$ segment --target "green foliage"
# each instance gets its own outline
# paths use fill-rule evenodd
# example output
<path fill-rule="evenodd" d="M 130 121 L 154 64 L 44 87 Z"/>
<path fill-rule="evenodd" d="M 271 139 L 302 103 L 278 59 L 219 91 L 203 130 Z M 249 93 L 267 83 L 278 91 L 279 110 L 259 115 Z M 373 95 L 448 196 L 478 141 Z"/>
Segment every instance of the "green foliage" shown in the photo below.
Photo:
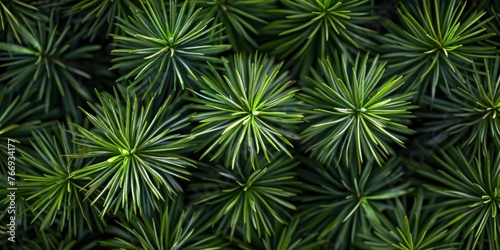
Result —
<path fill-rule="evenodd" d="M 76 47 L 79 36 L 70 34 L 70 25 L 68 21 L 61 29 L 53 18 L 56 14 L 52 11 L 48 22 L 37 20 L 34 25 L 24 18 L 25 26 L 20 26 L 17 31 L 22 39 L 22 44 L 0 42 L 0 63 L 0 68 L 4 67 L 8 70 L 0 76 L 0 82 L 6 82 L 8 91 L 25 93 L 22 98 L 27 98 L 26 94 L 37 91 L 37 101 L 43 100 L 45 104 L 45 112 L 48 113 L 50 108 L 55 107 L 54 98 L 61 98 L 63 105 L 73 116 L 77 112 L 69 107 L 76 106 L 75 96 L 79 96 L 86 100 L 92 100 L 88 89 L 77 80 L 79 77 L 90 78 L 90 74 L 70 65 L 74 61 L 92 57 L 90 53 L 100 48 L 100 45 L 89 45 Z"/>
<path fill-rule="evenodd" d="M 478 43 L 494 35 L 494 33 L 486 32 L 485 24 L 493 17 L 483 18 L 487 12 L 480 10 L 476 10 L 471 13 L 464 12 L 466 5 L 464 1 L 455 0 L 447 1 L 437 1 L 423 0 L 407 4 L 402 4 L 398 12 L 400 25 L 388 20 L 388 27 L 389 33 L 382 39 L 383 43 L 380 48 L 384 53 L 383 58 L 388 60 L 390 74 L 396 73 L 405 75 L 405 79 L 412 80 L 408 87 L 410 90 L 418 87 L 421 98 L 427 93 L 428 85 L 430 85 L 432 99 L 434 99 L 437 89 L 444 90 L 445 94 L 450 92 L 450 86 L 454 87 L 456 82 L 464 81 L 463 73 L 470 69 L 472 63 L 475 59 L 495 56 L 496 52 L 494 47 L 482 46 L 477 46 Z"/>
<path fill-rule="evenodd" d="M 72 160 L 67 156 L 75 152 L 75 146 L 71 144 L 70 137 L 63 126 L 59 125 L 54 135 L 47 131 L 34 131 L 32 145 L 35 150 L 34 152 L 22 151 L 23 156 L 20 158 L 22 162 L 30 171 L 25 173 L 16 174 L 23 180 L 19 185 L 19 191 L 27 197 L 26 201 L 30 203 L 29 212 L 36 214 L 32 220 L 41 219 L 40 231 L 46 229 L 50 226 L 57 220 L 59 230 L 67 229 L 75 235 L 77 234 L 77 230 L 81 230 L 84 225 L 91 229 L 96 226 L 101 227 L 99 220 L 92 220 L 98 213 L 93 206 L 91 207 L 89 202 L 84 200 L 83 193 L 80 192 L 85 182 L 73 179 L 73 175 L 74 171 L 89 164 L 81 159 Z"/>
<path fill-rule="evenodd" d="M 122 69 L 128 72 L 116 81 L 131 79 L 130 89 L 141 94 L 166 88 L 170 92 L 176 89 L 179 84 L 183 90 L 189 80 L 188 76 L 197 79 L 198 75 L 205 72 L 209 67 L 206 62 L 220 63 L 221 59 L 217 56 L 231 47 L 223 44 L 214 44 L 222 38 L 210 33 L 217 28 L 217 25 L 208 27 L 211 17 L 200 14 L 201 9 L 195 9 L 195 5 L 190 1 L 185 1 L 179 9 L 175 0 L 166 2 L 158 0 L 141 1 L 142 11 L 125 19 L 118 17 L 118 25 L 125 34 L 113 36 L 117 48 L 112 51 L 114 66 L 110 69 Z"/>
<path fill-rule="evenodd" d="M 417 172 L 434 182 L 425 185 L 428 189 L 441 197 L 441 206 L 447 207 L 440 214 L 442 222 L 451 228 L 450 234 L 447 238 L 457 239 L 465 243 L 467 250 L 479 245 L 478 249 L 500 249 L 500 218 L 499 214 L 500 210 L 500 155 L 496 147 L 490 147 L 483 153 L 479 152 L 475 155 L 471 155 L 468 151 L 454 147 L 445 151 L 441 150 L 436 154 L 432 155 L 432 166 L 421 164 L 414 166 Z M 479 244 L 484 240 L 486 245 Z"/>
<path fill-rule="evenodd" d="M 496 35 L 486 41 L 497 48 L 500 48 L 500 3 L 498 2 L 493 2 L 490 7 L 489 5 L 484 8 L 487 9 L 488 13 L 491 17 L 493 17 L 491 21 L 486 24 L 487 25 L 486 27 L 488 31 L 493 33 Z M 484 2 L 487 3 L 489 2 Z"/>
<path fill-rule="evenodd" d="M 9 35 L 14 37 L 17 42 L 21 44 L 21 39 L 18 33 L 18 29 L 24 24 L 19 20 L 22 14 L 28 16 L 39 10 L 36 7 L 30 4 L 30 1 L 26 0 L 2 0 L 0 3 L 0 30 L 7 33 L 6 40 L 14 40 Z"/>
<path fill-rule="evenodd" d="M 368 4 L 369 0 L 281 0 L 283 8 L 271 10 L 269 14 L 280 16 L 278 20 L 271 22 L 265 29 L 266 33 L 273 35 L 274 39 L 262 45 L 262 49 L 278 55 L 280 60 L 287 59 L 287 67 L 292 67 L 302 74 L 306 73 L 310 66 L 316 63 L 317 58 L 323 58 L 337 50 L 347 52 L 347 50 L 354 51 L 361 49 L 366 49 L 370 46 L 375 46 L 371 37 L 375 32 L 364 27 L 366 23 L 377 19 L 376 15 L 370 15 L 371 8 Z"/>
<path fill-rule="evenodd" d="M 27 212 L 30 204 L 26 200 L 27 196 L 20 192 L 16 192 L 15 200 L 16 200 L 15 208 L 10 206 L 12 196 L 7 196 L 12 194 L 10 193 L 13 191 L 8 189 L 14 187 L 7 181 L 11 175 L 8 175 L 10 171 L 16 171 L 19 167 L 21 170 L 23 166 L 19 164 L 16 165 L 14 170 L 12 170 L 12 164 L 10 169 L 7 163 L 0 176 L 3 180 L 7 180 L 0 184 L 0 196 L 1 194 L 0 207 L 1 210 L 0 215 L 0 220 L 5 221 L 10 221 L 12 215 L 16 214 L 14 220 L 16 226 L 16 230 L 21 231 L 21 230 L 26 231 L 29 229 L 32 230 L 35 228 L 34 224 L 36 224 L 36 230 L 39 230 L 40 220 L 34 221 L 32 223 L 33 214 Z M 5 236 L 0 238 L 0 246 L 6 245 L 8 239 L 7 232 L 10 229 L 6 222 L 0 226 L 0 235 Z M 17 154 L 13 156 L 17 158 L 21 155 Z M 16 149 L 21 145 L 16 144 Z M 20 179 L 14 177 L 16 181 Z"/>
<path fill-rule="evenodd" d="M 223 240 L 216 234 L 206 234 L 203 227 L 199 227 L 209 218 L 200 211 L 195 212 L 189 207 L 183 207 L 184 204 L 182 199 L 178 198 L 175 203 L 166 205 L 158 212 L 152 216 L 143 216 L 139 217 L 134 214 L 129 222 L 123 219 L 117 222 L 121 227 L 109 229 L 110 232 L 117 236 L 114 239 L 101 242 L 101 246 L 123 249 L 138 250 L 142 249 L 153 250 L 178 249 L 193 250 L 213 250 L 222 249 L 229 244 Z"/>
<path fill-rule="evenodd" d="M 262 240 L 257 242 L 253 241 L 253 244 L 249 244 L 245 242 L 240 242 L 237 240 L 239 248 L 245 250 L 308 250 L 317 249 L 325 242 L 321 240 L 317 240 L 314 238 L 318 233 L 309 234 L 299 233 L 299 225 L 305 221 L 302 220 L 297 216 L 292 219 L 288 225 L 282 224 L 278 222 L 280 221 L 275 222 L 275 236 L 265 235 Z M 254 230 L 251 238 L 258 237 Z"/>
<path fill-rule="evenodd" d="M 0 249 L 224 249 L 267 250 L 428 249 L 500 250 L 500 155 L 500 0 L 165 0 L 0 0 L 0 180 Z"/>
<path fill-rule="evenodd" d="M 199 121 L 200 125 L 194 128 L 193 133 L 202 138 L 203 141 L 198 148 L 203 149 L 209 145 L 208 149 L 202 154 L 202 158 L 212 151 L 217 150 L 210 160 L 214 160 L 223 154 L 226 166 L 233 168 L 242 154 L 252 162 L 252 166 L 257 159 L 261 150 L 268 162 L 271 147 L 277 151 L 281 151 L 292 157 L 288 148 L 293 146 L 289 140 L 297 138 L 291 126 L 301 122 L 303 115 L 296 113 L 297 101 L 294 96 L 298 90 L 291 87 L 293 82 L 289 80 L 287 72 L 280 72 L 283 63 L 274 64 L 272 59 L 257 53 L 253 57 L 242 54 L 237 54 L 224 63 L 225 71 L 222 76 L 212 66 L 212 74 L 202 76 L 200 81 L 196 82 L 200 91 L 191 90 L 196 97 L 187 99 L 193 103 L 190 108 L 199 111 L 191 117 L 195 121 Z"/>
<path fill-rule="evenodd" d="M 267 12 L 267 11 L 276 7 L 276 0 L 247 0 L 243 1 L 239 0 L 198 0 L 197 4 L 202 7 L 205 15 L 210 16 L 214 16 L 214 21 L 211 23 L 216 25 L 223 24 L 213 31 L 213 32 L 227 38 L 232 47 L 233 51 L 252 51 L 259 46 L 256 40 L 257 36 L 260 35 L 259 26 L 260 28 L 268 23 L 267 19 L 270 17 Z M 224 29 L 223 32 L 219 32 L 218 29 Z"/>
<path fill-rule="evenodd" d="M 460 84 L 457 88 L 452 89 L 452 94 L 448 100 L 439 100 L 434 103 L 435 110 L 440 113 L 428 115 L 435 120 L 426 124 L 425 131 L 444 131 L 450 138 L 444 145 L 445 149 L 459 142 L 462 147 L 474 147 L 474 151 L 483 150 L 489 145 L 493 144 L 500 145 L 500 59 L 484 59 L 484 70 L 480 69 L 473 65 L 475 72 L 464 84 Z M 447 114 L 444 119 L 440 119 L 443 113 Z"/>
<path fill-rule="evenodd" d="M 101 33 L 108 34 L 113 34 L 117 32 L 117 28 L 115 25 L 115 17 L 125 18 L 133 12 L 137 7 L 137 0 L 64 0 L 65 4 L 70 7 L 66 10 L 67 15 L 72 17 L 75 16 L 85 25 L 79 28 L 86 30 L 92 41 Z"/>
<path fill-rule="evenodd" d="M 303 197 L 304 206 L 300 207 L 301 215 L 305 223 L 301 230 L 312 230 L 319 232 L 318 239 L 327 239 L 333 244 L 332 249 L 348 249 L 350 243 L 356 242 L 356 234 L 370 229 L 370 220 L 379 223 L 379 213 L 390 205 L 387 200 L 404 195 L 411 191 L 410 182 L 398 183 L 403 174 L 399 158 L 393 157 L 381 167 L 373 166 L 373 160 L 364 164 L 362 172 L 358 173 L 355 168 L 344 166 L 326 168 L 314 161 L 306 159 L 302 160 L 308 168 L 299 169 L 299 175 L 304 181 L 303 190 L 308 192 Z"/>
<path fill-rule="evenodd" d="M 31 230 L 33 231 L 20 230 L 16 232 L 16 240 L 15 244 L 11 244 L 0 242 L 4 246 L 3 249 L 10 250 L 45 250 L 49 249 L 68 250 L 90 250 L 95 249 L 98 244 L 95 238 L 91 237 L 89 230 L 79 230 L 76 236 L 69 232 L 67 233 L 58 231 L 57 229 L 52 228 L 48 228 L 45 230 Z M 34 227 L 39 228 L 38 223 L 35 223 Z M 2 237 L 6 239 L 6 236 Z"/>
<path fill-rule="evenodd" d="M 0 109 L 4 112 L 0 117 L 0 138 L 5 139 L 11 137 L 16 137 L 25 136 L 31 133 L 31 130 L 35 129 L 41 124 L 41 120 L 33 119 L 33 116 L 44 109 L 43 105 L 34 106 L 28 99 L 24 99 L 19 96 L 15 96 L 5 88 L 0 93 Z"/>
<path fill-rule="evenodd" d="M 7 88 L 3 88 L 0 91 L 0 109 L 3 112 L 0 116 L 0 138 L 3 142 L 9 139 L 15 140 L 17 143 L 21 142 L 26 142 L 31 136 L 31 131 L 40 128 L 52 125 L 52 122 L 43 122 L 49 118 L 54 118 L 54 112 L 59 112 L 56 108 L 49 114 L 41 116 L 40 115 L 44 109 L 44 105 L 36 105 L 29 101 L 29 99 L 21 98 L 21 96 L 16 96 L 11 92 L 7 92 Z M 2 153 L 0 156 L 0 173 L 5 174 L 8 169 L 7 162 L 10 155 Z M 8 147 L 7 143 L 0 144 L 0 149 L 3 152 L 8 152 Z"/>
<path fill-rule="evenodd" d="M 94 193 L 99 193 L 92 203 L 102 198 L 104 202 L 101 218 L 113 207 L 115 215 L 121 209 L 125 209 L 125 213 L 128 219 L 134 213 L 146 214 L 152 210 L 158 210 L 166 199 L 182 191 L 178 179 L 186 180 L 190 172 L 187 168 L 194 167 L 194 162 L 182 155 L 182 150 L 190 146 L 191 137 L 179 133 L 180 130 L 188 125 L 187 117 L 181 116 L 182 110 L 176 110 L 176 101 L 169 98 L 156 109 L 154 105 L 155 97 L 141 105 L 137 98 L 128 94 L 121 99 L 115 90 L 115 97 L 97 92 L 97 96 L 101 105 L 89 104 L 96 115 L 83 110 L 95 129 L 89 130 L 84 128 L 77 124 L 73 124 L 77 131 L 74 142 L 82 147 L 72 157 L 96 159 L 96 163 L 74 171 L 72 177 L 76 180 L 87 180 L 85 187 L 87 198 Z"/>
<path fill-rule="evenodd" d="M 404 146 L 402 134 L 412 134 L 412 130 L 405 126 L 411 117 L 409 109 L 416 108 L 407 101 L 412 98 L 414 92 L 395 94 L 394 92 L 404 84 L 401 78 L 394 76 L 386 80 L 382 80 L 385 63 L 378 63 L 377 55 L 370 64 L 368 53 L 362 59 L 359 53 L 352 67 L 345 57 L 320 60 L 320 71 L 312 70 L 312 77 L 307 79 L 311 87 L 303 88 L 303 93 L 299 96 L 308 106 L 308 110 L 305 111 L 307 120 L 311 121 L 311 125 L 303 130 L 303 139 L 308 151 L 323 164 L 338 163 L 342 159 L 346 161 L 347 167 L 355 163 L 359 168 L 364 161 L 363 158 L 369 159 L 374 158 L 379 165 L 383 163 L 386 157 L 394 152 L 388 143 L 393 142 Z"/>
<path fill-rule="evenodd" d="M 296 187 L 301 184 L 295 180 L 294 168 L 299 164 L 286 157 L 277 157 L 269 164 L 262 158 L 257 164 L 256 171 L 248 161 L 241 162 L 233 171 L 224 166 L 218 165 L 209 168 L 208 166 L 203 168 L 205 172 L 197 173 L 198 180 L 189 186 L 196 195 L 196 204 L 206 204 L 213 213 L 212 224 L 218 223 L 218 231 L 229 232 L 232 239 L 236 227 L 242 227 L 246 241 L 251 243 L 253 232 L 257 232 L 258 239 L 266 234 L 270 236 L 275 235 L 274 228 L 275 221 L 285 224 L 291 216 L 289 210 L 295 210 L 295 206 L 290 202 L 290 198 L 296 195 L 298 191 Z M 216 173 L 211 169 L 215 167 Z"/>
<path fill-rule="evenodd" d="M 381 215 L 377 216 L 379 220 L 374 223 L 373 234 L 362 235 L 365 250 L 366 249 L 388 249 L 412 250 L 435 249 L 459 249 L 461 243 L 447 242 L 444 240 L 448 236 L 448 230 L 436 227 L 436 223 L 437 215 L 439 211 L 434 208 L 427 207 L 423 207 L 424 203 L 424 197 L 423 192 L 419 192 L 414 199 L 412 209 L 408 208 L 410 202 L 401 202 L 398 198 L 396 201 L 397 208 L 388 211 L 387 216 Z M 407 215 L 404 211 L 408 211 Z"/>

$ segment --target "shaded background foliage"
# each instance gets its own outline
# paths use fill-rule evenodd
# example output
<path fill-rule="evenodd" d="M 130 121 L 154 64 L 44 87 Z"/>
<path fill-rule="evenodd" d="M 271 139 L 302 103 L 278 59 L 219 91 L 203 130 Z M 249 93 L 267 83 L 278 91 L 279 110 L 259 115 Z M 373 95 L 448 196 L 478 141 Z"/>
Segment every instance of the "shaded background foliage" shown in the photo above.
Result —
<path fill-rule="evenodd" d="M 0 0 L 0 245 L 2 249 L 298 249 L 500 249 L 500 37 L 500 5 L 498 1 L 370 0 L 71 0 L 54 1 Z M 12 169 L 7 152 L 7 138 L 16 139 L 16 243 L 9 242 L 5 233 L 8 220 L 7 176 Z"/>

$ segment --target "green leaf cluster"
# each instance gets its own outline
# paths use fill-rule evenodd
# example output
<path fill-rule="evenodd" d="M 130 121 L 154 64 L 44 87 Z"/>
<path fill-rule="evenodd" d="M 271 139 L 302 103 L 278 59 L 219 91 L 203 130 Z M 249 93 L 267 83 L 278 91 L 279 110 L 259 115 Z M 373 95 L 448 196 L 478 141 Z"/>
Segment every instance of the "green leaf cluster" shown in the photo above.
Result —
<path fill-rule="evenodd" d="M 177 179 L 187 179 L 190 174 L 188 168 L 195 167 L 192 160 L 182 155 L 182 150 L 190 146 L 191 137 L 177 132 L 188 125 L 186 117 L 181 117 L 182 110 L 175 110 L 177 104 L 169 98 L 156 109 L 154 105 L 155 97 L 140 105 L 137 97 L 132 97 L 126 92 L 124 103 L 116 91 L 114 97 L 104 94 L 96 93 L 101 105 L 89 104 L 95 113 L 95 115 L 83 110 L 92 124 L 94 128 L 89 130 L 77 124 L 72 124 L 76 127 L 74 143 L 81 146 L 78 151 L 72 157 L 93 159 L 97 162 L 74 171 L 70 177 L 79 180 L 87 180 L 85 187 L 87 198 L 93 194 L 99 193 L 92 203 L 97 202 L 100 197 L 105 197 L 101 217 L 113 208 L 115 215 L 119 209 L 124 209 L 128 219 L 135 213 L 145 214 L 149 210 L 143 211 L 147 208 L 159 210 L 161 201 L 165 201 L 169 197 L 183 191 Z"/>
<path fill-rule="evenodd" d="M 218 26 L 208 26 L 212 18 L 206 15 L 200 15 L 201 8 L 197 8 L 189 1 L 183 3 L 179 9 L 176 1 L 170 1 L 166 3 L 162 1 L 141 1 L 142 10 L 138 13 L 125 19 L 117 17 L 119 26 L 125 34 L 117 34 L 113 36 L 116 46 L 112 53 L 115 57 L 112 61 L 115 63 L 111 69 L 119 68 L 127 71 L 118 81 L 132 79 L 129 88 L 138 93 L 151 92 L 152 87 L 155 91 L 159 89 L 175 90 L 179 84 L 182 89 L 187 85 L 189 80 L 188 75 L 194 79 L 209 68 L 207 62 L 220 63 L 221 59 L 216 56 L 231 47 L 227 45 L 214 43 L 221 38 L 210 33 Z"/>
<path fill-rule="evenodd" d="M 301 132 L 308 150 L 323 164 L 338 163 L 341 159 L 345 160 L 347 165 L 355 165 L 360 166 L 367 159 L 374 159 L 380 165 L 393 151 L 388 142 L 394 142 L 404 147 L 404 134 L 410 134 L 414 132 L 406 126 L 412 116 L 409 110 L 417 107 L 408 102 L 415 93 L 411 92 L 394 94 L 404 83 L 400 77 L 392 76 L 381 83 L 385 70 L 385 63 L 378 63 L 378 56 L 373 57 L 373 62 L 368 62 L 369 54 L 362 57 L 358 54 L 354 63 L 350 64 L 344 56 L 341 60 L 336 54 L 332 61 L 328 59 L 320 62 L 320 72 L 312 70 L 313 78 L 308 79 L 312 87 L 305 87 L 300 97 L 309 107 L 305 111 L 306 117 L 312 124 Z"/>
<path fill-rule="evenodd" d="M 212 67 L 212 75 L 203 75 L 198 83 L 199 90 L 192 90 L 196 98 L 188 98 L 193 104 L 188 107 L 197 111 L 191 118 L 201 124 L 193 129 L 193 133 L 198 137 L 202 137 L 201 149 L 209 145 L 201 157 L 217 149 L 211 160 L 224 154 L 225 164 L 234 167 L 240 154 L 248 157 L 253 166 L 261 151 L 269 162 L 269 150 L 282 151 L 292 157 L 288 148 L 293 147 L 289 139 L 298 137 L 290 126 L 302 122 L 302 115 L 296 112 L 297 102 L 294 96 L 298 89 L 292 88 L 292 82 L 286 72 L 280 72 L 282 63 L 275 65 L 271 59 L 260 54 L 256 53 L 253 57 L 242 54 L 237 54 L 224 64 L 225 70 L 222 76 Z"/>
<path fill-rule="evenodd" d="M 498 1 L 368 0 L 71 0 L 56 1 L 0 0 L 0 205 L 0 249 L 237 249 L 254 250 L 441 249 L 500 250 L 500 5 Z M 8 222 L 15 221 L 16 235 L 13 239 Z"/>

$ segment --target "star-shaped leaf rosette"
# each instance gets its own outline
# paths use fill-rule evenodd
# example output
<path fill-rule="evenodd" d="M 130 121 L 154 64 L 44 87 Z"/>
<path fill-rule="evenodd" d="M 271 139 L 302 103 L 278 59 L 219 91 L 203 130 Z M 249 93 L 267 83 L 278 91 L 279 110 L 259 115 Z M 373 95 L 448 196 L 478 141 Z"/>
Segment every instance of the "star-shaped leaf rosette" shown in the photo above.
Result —
<path fill-rule="evenodd" d="M 459 144 L 463 148 L 472 148 L 474 152 L 479 150 L 484 151 L 488 145 L 495 144 L 500 148 L 500 59 L 486 59 L 482 61 L 483 66 L 477 66 L 475 62 L 471 67 L 476 71 L 467 77 L 465 82 L 460 84 L 455 88 L 451 90 L 452 95 L 447 98 L 436 98 L 434 101 L 434 112 L 421 113 L 421 117 L 431 118 L 420 131 L 425 132 L 429 132 L 435 135 L 429 142 L 432 146 L 442 149 L 448 148 L 455 144 Z M 425 104 L 433 101 L 428 97 L 424 99 Z"/>
<path fill-rule="evenodd" d="M 456 87 L 456 82 L 464 82 L 464 72 L 471 70 L 473 60 L 485 58 L 494 58 L 497 51 L 492 46 L 480 45 L 496 34 L 487 31 L 486 25 L 494 17 L 486 17 L 486 12 L 478 8 L 468 12 L 466 1 L 453 0 L 447 1 L 441 1 L 421 0 L 401 4 L 397 12 L 399 21 L 397 25 L 392 20 L 387 21 L 388 34 L 381 38 L 382 43 L 380 47 L 383 59 L 388 61 L 388 73 L 393 74 L 402 74 L 408 83 L 407 88 L 411 89 L 418 88 L 420 100 L 426 95 L 429 88 L 431 97 L 433 100 L 439 90 L 449 95 L 451 88 Z"/>
<path fill-rule="evenodd" d="M 299 192 L 297 188 L 301 183 L 296 180 L 296 174 L 294 170 L 300 162 L 278 154 L 269 164 L 263 156 L 256 162 L 256 166 L 252 166 L 249 161 L 240 161 L 234 169 L 221 165 L 200 168 L 200 172 L 196 172 L 197 177 L 188 188 L 193 194 L 196 205 L 204 206 L 212 216 L 211 224 L 219 232 L 225 232 L 232 239 L 236 230 L 241 230 L 241 234 L 246 242 L 264 239 L 265 235 L 274 237 L 277 224 L 287 224 L 291 219 L 291 212 L 297 208 L 291 202 L 291 198 Z"/>
<path fill-rule="evenodd" d="M 128 94 L 122 98 L 115 91 L 115 97 L 105 94 L 97 93 L 101 105 L 89 104 L 95 114 L 84 111 L 92 125 L 93 129 L 86 129 L 79 125 L 74 124 L 78 132 L 74 142 L 82 146 L 81 150 L 73 157 L 93 158 L 94 164 L 75 171 L 73 179 L 84 179 L 89 182 L 85 186 L 87 190 L 86 198 L 97 191 L 98 195 L 94 202 L 100 199 L 104 199 L 102 216 L 112 209 L 116 212 L 123 209 L 128 218 L 139 211 L 141 215 L 157 209 L 170 197 L 174 196 L 183 190 L 178 180 L 185 179 L 191 174 L 188 168 L 194 167 L 194 162 L 183 156 L 183 150 L 190 146 L 191 137 L 179 133 L 189 124 L 187 116 L 181 116 L 183 110 L 178 108 L 176 98 L 169 98 L 160 105 L 155 105 L 155 97 L 141 104 L 136 97 Z"/>
<path fill-rule="evenodd" d="M 71 143 L 72 138 L 64 125 L 57 124 L 52 131 L 47 129 L 33 131 L 33 139 L 30 143 L 34 150 L 28 149 L 20 149 L 21 155 L 16 176 L 20 177 L 18 184 L 18 192 L 26 197 L 26 202 L 30 207 L 19 216 L 26 216 L 31 219 L 31 223 L 37 221 L 41 222 L 39 227 L 41 231 L 57 226 L 58 231 L 66 230 L 74 236 L 88 228 L 93 229 L 98 228 L 102 231 L 103 223 L 98 217 L 99 208 L 90 206 L 89 200 L 84 200 L 84 192 L 81 192 L 86 181 L 73 178 L 75 171 L 90 164 L 89 159 L 72 159 L 68 156 L 76 151 L 77 145 Z"/>
<path fill-rule="evenodd" d="M 374 158 L 380 166 L 388 156 L 394 152 L 390 143 L 395 143 L 404 147 L 405 135 L 412 134 L 413 130 L 407 127 L 412 116 L 409 110 L 416 108 L 409 101 L 415 93 L 393 93 L 404 84 L 400 77 L 393 76 L 386 80 L 383 79 L 385 63 L 378 63 L 378 56 L 373 57 L 373 62 L 369 62 L 369 54 L 362 56 L 358 54 L 353 64 L 348 62 L 347 57 L 334 56 L 332 61 L 328 59 L 320 61 L 320 67 L 318 71 L 313 70 L 312 77 L 308 78 L 310 86 L 302 89 L 304 93 L 299 96 L 310 107 L 305 112 L 306 119 L 310 121 L 310 125 L 302 133 L 304 143 L 311 155 L 323 164 L 330 164 L 334 161 L 338 163 L 340 159 L 345 159 L 347 166 L 354 164 L 359 167 L 367 159 Z"/>
<path fill-rule="evenodd" d="M 195 9 L 195 4 L 191 1 L 185 1 L 179 6 L 176 0 L 165 1 L 161 0 L 147 0 L 141 2 L 142 10 L 126 19 L 118 17 L 118 25 L 125 34 L 113 36 L 117 47 L 111 52 L 115 56 L 113 60 L 114 64 L 111 69 L 119 69 L 125 72 L 117 81 L 130 80 L 129 89 L 138 94 L 143 94 L 158 91 L 169 93 L 179 88 L 184 89 L 185 85 L 189 86 L 190 77 L 196 79 L 199 75 L 209 71 L 208 61 L 215 65 L 221 62 L 219 54 L 229 49 L 230 45 L 222 44 L 217 44 L 223 37 L 217 36 L 217 32 L 212 32 L 221 25 L 209 25 L 212 19 L 210 16 L 200 14 L 201 8 Z"/>
<path fill-rule="evenodd" d="M 298 138 L 294 131 L 294 125 L 302 122 L 302 115 L 297 112 L 300 103 L 293 97 L 298 90 L 292 87 L 293 81 L 289 80 L 287 72 L 280 72 L 282 63 L 274 64 L 273 60 L 257 52 L 254 56 L 247 56 L 243 54 L 237 54 L 230 58 L 224 65 L 225 71 L 221 74 L 212 67 L 212 74 L 202 76 L 200 80 L 196 82 L 200 91 L 191 90 L 195 96 L 187 99 L 194 103 L 188 106 L 196 112 L 191 119 L 200 123 L 193 129 L 193 133 L 202 139 L 198 147 L 200 151 L 205 150 L 201 158 L 213 152 L 210 161 L 223 156 L 226 165 L 234 169 L 235 163 L 240 156 L 247 158 L 254 164 L 259 154 L 263 154 L 269 161 L 269 153 L 275 151 L 281 151 L 292 157 L 290 150 L 293 146 L 290 140 Z"/>
<path fill-rule="evenodd" d="M 367 23 L 377 20 L 378 16 L 372 12 L 374 8 L 368 4 L 370 0 L 282 0 L 279 8 L 268 10 L 277 18 L 264 28 L 262 33 L 272 35 L 272 40 L 268 41 L 261 46 L 262 50 L 278 56 L 280 60 L 286 60 L 285 67 L 293 69 L 301 77 L 306 74 L 311 66 L 316 67 L 318 58 L 322 58 L 336 50 L 348 52 L 355 51 L 363 51 L 376 46 L 373 37 L 378 34 L 373 30 L 366 28 Z"/>
<path fill-rule="evenodd" d="M 450 233 L 448 240 L 455 240 L 463 243 L 462 249 L 475 249 L 475 245 L 480 247 L 476 249 L 500 249 L 500 154 L 498 148 L 490 144 L 485 151 L 473 153 L 469 150 L 456 147 L 438 151 L 422 150 L 430 161 L 426 162 L 419 162 L 409 161 L 409 165 L 421 176 L 428 178 L 423 184 L 426 188 L 436 195 L 440 201 L 436 206 L 444 209 L 440 213 L 439 222 L 449 227 Z"/>

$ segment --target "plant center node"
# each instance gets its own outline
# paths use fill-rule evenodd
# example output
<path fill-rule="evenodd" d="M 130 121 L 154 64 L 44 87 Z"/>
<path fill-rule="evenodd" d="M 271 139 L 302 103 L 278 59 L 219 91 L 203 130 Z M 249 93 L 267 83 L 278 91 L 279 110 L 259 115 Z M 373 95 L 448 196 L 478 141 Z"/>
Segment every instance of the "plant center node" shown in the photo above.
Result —
<path fill-rule="evenodd" d="M 131 155 L 135 153 L 135 149 L 130 150 L 124 149 L 120 149 L 120 152 L 122 156 L 126 157 Z"/>
<path fill-rule="evenodd" d="M 358 200 L 362 202 L 366 201 L 366 197 L 362 194 L 358 197 Z"/>

